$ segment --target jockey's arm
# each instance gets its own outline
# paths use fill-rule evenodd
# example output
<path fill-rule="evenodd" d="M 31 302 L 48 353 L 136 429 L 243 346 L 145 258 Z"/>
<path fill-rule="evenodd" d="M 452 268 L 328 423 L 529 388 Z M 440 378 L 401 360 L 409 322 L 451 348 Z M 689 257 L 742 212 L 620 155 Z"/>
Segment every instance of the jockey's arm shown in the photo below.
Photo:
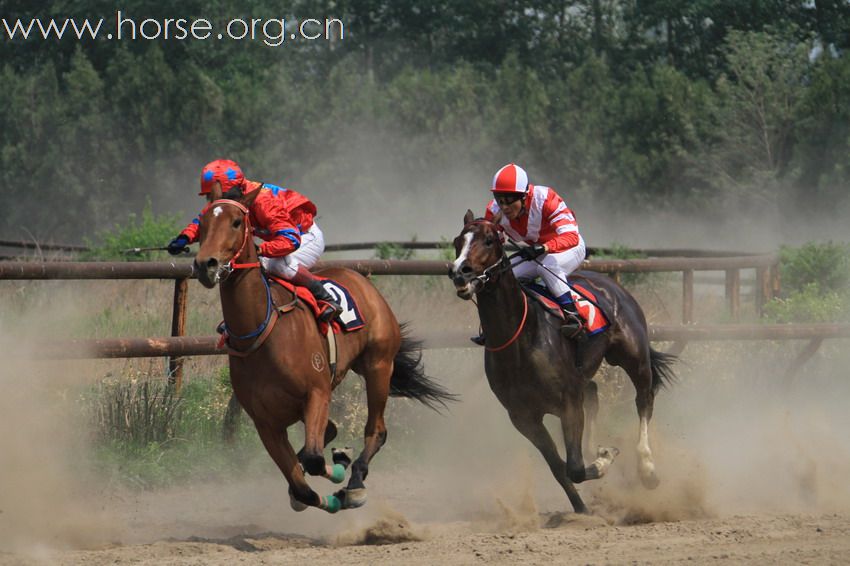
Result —
<path fill-rule="evenodd" d="M 191 221 L 180 233 L 180 235 L 185 235 L 188 239 L 190 244 L 198 241 L 199 237 L 199 230 L 200 220 L 205 212 L 210 208 L 210 204 L 207 204 L 198 215 L 198 216 Z"/>
<path fill-rule="evenodd" d="M 579 234 L 577 222 L 572 212 L 555 192 L 551 191 L 542 211 L 545 221 L 549 223 L 555 235 L 544 244 L 547 253 L 559 253 L 579 245 Z"/>
<path fill-rule="evenodd" d="M 292 221 L 284 205 L 277 199 L 272 198 L 261 201 L 255 201 L 253 211 L 259 228 L 267 230 L 267 240 L 260 245 L 260 255 L 268 257 L 282 257 L 298 249 L 301 243 L 299 231 Z"/>

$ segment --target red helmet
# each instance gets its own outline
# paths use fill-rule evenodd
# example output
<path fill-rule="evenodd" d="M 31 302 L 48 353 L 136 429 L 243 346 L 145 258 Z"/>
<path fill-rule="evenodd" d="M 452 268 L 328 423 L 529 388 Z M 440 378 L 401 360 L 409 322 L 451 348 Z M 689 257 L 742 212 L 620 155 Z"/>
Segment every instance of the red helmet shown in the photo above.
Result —
<path fill-rule="evenodd" d="M 512 163 L 511 163 L 498 170 L 493 179 L 491 192 L 496 193 L 505 193 L 526 194 L 528 190 L 528 176 L 524 169 Z"/>
<path fill-rule="evenodd" d="M 245 179 L 244 175 L 240 167 L 235 161 L 223 159 L 218 159 L 205 165 L 201 174 L 201 188 L 199 195 L 204 196 L 211 192 L 213 184 L 217 181 L 221 184 L 222 192 L 226 192 L 234 187 L 242 185 Z"/>

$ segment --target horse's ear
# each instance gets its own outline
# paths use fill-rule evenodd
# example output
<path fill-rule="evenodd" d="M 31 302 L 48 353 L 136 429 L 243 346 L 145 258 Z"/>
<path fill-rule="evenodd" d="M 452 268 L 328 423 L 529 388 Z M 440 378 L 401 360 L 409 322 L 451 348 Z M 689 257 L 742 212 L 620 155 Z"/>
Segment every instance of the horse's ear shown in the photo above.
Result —
<path fill-rule="evenodd" d="M 222 188 L 220 182 L 217 181 L 213 183 L 210 194 L 210 200 L 211 202 L 222 198 Z"/>
<path fill-rule="evenodd" d="M 502 220 L 503 214 L 501 210 L 499 210 L 493 217 L 492 219 L 492 223 L 497 225 L 500 224 L 501 220 Z"/>
<path fill-rule="evenodd" d="M 469 209 L 468 209 L 464 217 L 463 221 L 465 226 L 469 224 L 474 221 L 475 217 L 473 212 Z"/>
<path fill-rule="evenodd" d="M 243 193 L 243 197 L 240 199 L 243 205 L 245 205 L 248 209 L 252 206 L 257 197 L 261 191 L 257 189 L 247 193 Z"/>

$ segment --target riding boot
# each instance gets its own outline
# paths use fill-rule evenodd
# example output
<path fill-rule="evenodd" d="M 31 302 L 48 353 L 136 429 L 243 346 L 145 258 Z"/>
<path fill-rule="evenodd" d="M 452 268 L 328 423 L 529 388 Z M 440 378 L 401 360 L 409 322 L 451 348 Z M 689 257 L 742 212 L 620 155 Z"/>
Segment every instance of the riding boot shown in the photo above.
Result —
<path fill-rule="evenodd" d="M 341 306 L 322 284 L 321 280 L 317 279 L 309 282 L 306 286 L 317 300 L 323 302 L 327 305 L 318 317 L 320 321 L 327 322 L 334 320 L 342 311 Z"/>
<path fill-rule="evenodd" d="M 583 321 L 579 315 L 574 302 L 566 297 L 559 297 L 558 302 L 565 316 L 565 320 L 560 330 L 563 336 L 577 341 L 581 341 L 587 339 L 584 329 Z"/>
<path fill-rule="evenodd" d="M 314 275 L 303 265 L 299 264 L 296 273 L 289 281 L 296 285 L 306 287 L 313 295 L 317 300 L 326 303 L 327 305 L 319 316 L 319 320 L 326 322 L 333 320 L 342 312 L 342 307 L 330 293 L 325 288 L 322 284 L 322 280 Z"/>
<path fill-rule="evenodd" d="M 560 329 L 562 335 L 572 340 L 575 344 L 575 365 L 578 372 L 582 374 L 583 368 L 583 354 L 584 346 L 588 339 L 584 325 L 578 313 L 574 302 L 560 304 L 566 316 L 565 322 Z"/>
<path fill-rule="evenodd" d="M 482 331 L 481 333 L 480 331 L 479 335 L 470 337 L 470 341 L 479 346 L 484 346 L 485 344 L 485 337 Z"/>

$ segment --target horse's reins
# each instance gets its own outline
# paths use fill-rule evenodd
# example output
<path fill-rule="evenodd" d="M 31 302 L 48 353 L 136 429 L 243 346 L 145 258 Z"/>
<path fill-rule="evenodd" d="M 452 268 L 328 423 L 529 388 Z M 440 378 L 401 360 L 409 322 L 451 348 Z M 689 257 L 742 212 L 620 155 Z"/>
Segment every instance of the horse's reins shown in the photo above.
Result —
<path fill-rule="evenodd" d="M 256 330 L 244 335 L 234 335 L 229 332 L 224 321 L 219 325 L 222 336 L 222 345 L 226 346 L 230 355 L 245 357 L 258 350 L 270 334 L 279 316 L 278 310 L 274 308 L 271 291 L 266 277 L 260 275 L 265 286 L 267 298 L 267 313 L 265 319 Z M 260 262 L 242 263 L 234 263 L 243 252 L 248 241 L 251 229 L 250 224 L 249 209 L 239 202 L 229 199 L 219 199 L 211 202 L 211 207 L 215 205 L 226 204 L 237 207 L 244 215 L 244 223 L 245 227 L 242 244 L 237 252 L 223 268 L 228 275 L 236 270 L 257 268 L 261 266 Z M 237 350 L 228 344 L 228 338 L 240 340 L 245 340 L 257 337 L 247 350 Z"/>
<path fill-rule="evenodd" d="M 492 265 L 484 269 L 481 274 L 474 278 L 480 281 L 483 289 L 490 281 L 494 275 L 502 273 L 513 267 L 508 256 L 503 253 L 499 260 Z M 485 346 L 485 350 L 492 352 L 497 352 L 505 349 L 516 341 L 524 328 L 527 319 L 528 309 L 528 300 L 525 293 L 521 291 L 524 309 L 521 321 L 514 335 L 506 342 L 500 346 L 494 348 Z M 486 220 L 475 220 L 469 224 L 483 223 Z M 497 229 L 502 230 L 501 225 L 493 224 Z M 477 302 L 473 299 L 473 303 L 477 306 Z"/>

